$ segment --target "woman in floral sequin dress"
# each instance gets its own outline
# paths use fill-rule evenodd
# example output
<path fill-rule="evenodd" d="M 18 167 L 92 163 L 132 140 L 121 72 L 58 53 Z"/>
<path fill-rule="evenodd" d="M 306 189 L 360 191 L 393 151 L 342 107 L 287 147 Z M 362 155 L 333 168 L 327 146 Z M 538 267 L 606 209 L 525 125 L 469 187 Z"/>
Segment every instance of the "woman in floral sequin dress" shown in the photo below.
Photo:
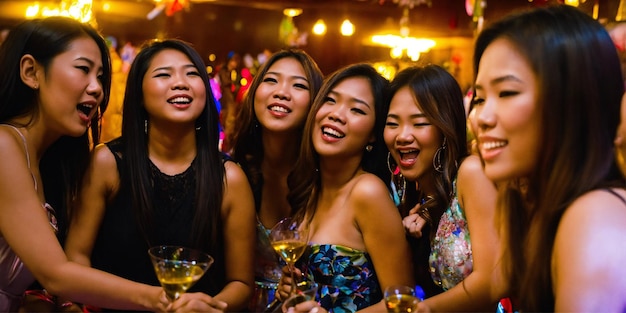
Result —
<path fill-rule="evenodd" d="M 391 156 L 399 168 L 403 179 L 416 183 L 422 200 L 410 210 L 403 223 L 408 233 L 416 237 L 430 238 L 431 248 L 428 264 L 421 262 L 414 265 L 419 272 L 419 267 L 428 266 L 434 282 L 446 292 L 428 298 L 420 304 L 423 310 L 425 305 L 431 311 L 494 311 L 498 299 L 490 296 L 490 282 L 497 258 L 498 238 L 494 222 L 496 190 L 493 184 L 484 174 L 479 157 L 475 155 L 467 155 L 465 110 L 463 104 L 463 95 L 457 81 L 440 66 L 430 65 L 423 67 L 411 67 L 400 72 L 391 83 L 391 95 L 384 132 L 384 137 Z M 422 235 L 422 229 L 428 222 L 432 232 Z M 418 284 L 430 283 L 418 280 Z"/>

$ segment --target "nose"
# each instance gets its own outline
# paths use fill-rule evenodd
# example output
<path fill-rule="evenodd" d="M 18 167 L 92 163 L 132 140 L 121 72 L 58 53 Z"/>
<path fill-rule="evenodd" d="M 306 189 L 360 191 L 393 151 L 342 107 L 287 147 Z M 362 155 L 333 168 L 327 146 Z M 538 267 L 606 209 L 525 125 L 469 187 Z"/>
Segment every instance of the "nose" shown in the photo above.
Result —
<path fill-rule="evenodd" d="M 177 89 L 181 90 L 187 90 L 189 89 L 189 85 L 187 80 L 187 76 L 185 75 L 178 75 L 178 74 L 174 76 L 174 84 L 172 85 L 172 89 L 177 90 Z"/>
<path fill-rule="evenodd" d="M 342 124 L 345 124 L 345 112 L 346 108 L 342 105 L 336 105 L 334 106 L 333 106 L 328 115 L 328 118 L 332 121 L 338 122 Z"/>
<path fill-rule="evenodd" d="M 474 118 L 476 126 L 478 126 L 478 130 L 482 130 L 490 128 L 494 126 L 496 121 L 494 109 L 496 107 L 490 102 L 486 98 L 484 103 L 474 108 L 475 112 L 474 113 Z"/>
<path fill-rule="evenodd" d="M 290 100 L 291 98 L 289 87 L 287 83 L 280 83 L 282 84 L 277 84 L 276 87 L 273 97 L 283 100 Z"/>
<path fill-rule="evenodd" d="M 103 92 L 103 88 L 102 83 L 97 77 L 94 77 L 89 80 L 89 83 L 86 90 L 87 94 L 88 94 L 95 97 L 95 98 L 99 99 Z"/>
<path fill-rule="evenodd" d="M 414 138 L 412 131 L 412 127 L 409 125 L 402 125 L 398 128 L 398 132 L 396 138 L 396 142 L 399 144 L 406 144 L 412 142 Z"/>

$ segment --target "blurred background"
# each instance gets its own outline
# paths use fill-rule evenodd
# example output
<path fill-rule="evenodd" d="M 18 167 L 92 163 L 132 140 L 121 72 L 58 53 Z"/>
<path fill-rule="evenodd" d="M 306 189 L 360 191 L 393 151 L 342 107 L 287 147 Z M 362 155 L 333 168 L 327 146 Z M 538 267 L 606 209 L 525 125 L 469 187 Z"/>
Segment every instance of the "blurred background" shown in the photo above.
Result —
<path fill-rule="evenodd" d="M 134 50 L 146 40 L 173 37 L 191 42 L 204 57 L 209 71 L 214 71 L 230 58 L 236 58 L 240 67 L 249 67 L 252 74 L 270 53 L 286 46 L 304 48 L 317 62 L 326 75 L 344 65 L 356 62 L 375 62 L 389 78 L 404 65 L 416 63 L 435 63 L 446 67 L 457 79 L 463 88 L 467 88 L 472 81 L 471 58 L 473 39 L 481 27 L 512 11 L 563 2 L 577 7 L 607 25 L 621 20 L 625 0 L 358 0 L 39 0 L 0 0 L 0 29 L 6 33 L 14 25 L 25 19 L 49 15 L 68 15 L 92 23 L 109 39 L 114 49 L 124 61 L 132 60 Z"/>

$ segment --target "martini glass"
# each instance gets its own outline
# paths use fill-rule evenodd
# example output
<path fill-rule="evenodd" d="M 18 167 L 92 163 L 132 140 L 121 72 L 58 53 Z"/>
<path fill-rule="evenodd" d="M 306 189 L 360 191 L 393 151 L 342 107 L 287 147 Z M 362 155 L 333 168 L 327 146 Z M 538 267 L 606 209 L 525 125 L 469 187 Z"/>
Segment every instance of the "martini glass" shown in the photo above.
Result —
<path fill-rule="evenodd" d="M 157 246 L 149 249 L 148 251 L 157 276 L 169 300 L 173 301 L 177 299 L 198 281 L 212 264 L 214 260 L 211 256 L 201 251 L 179 246 Z"/>

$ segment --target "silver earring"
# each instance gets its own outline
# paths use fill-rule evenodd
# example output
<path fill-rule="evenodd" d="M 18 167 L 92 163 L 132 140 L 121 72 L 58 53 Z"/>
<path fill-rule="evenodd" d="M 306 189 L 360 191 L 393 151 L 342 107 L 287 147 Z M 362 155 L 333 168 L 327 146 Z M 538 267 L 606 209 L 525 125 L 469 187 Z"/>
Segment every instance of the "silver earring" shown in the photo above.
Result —
<path fill-rule="evenodd" d="M 148 130 L 148 123 L 147 119 L 145 120 L 144 121 L 144 131 L 147 136 Z"/>
<path fill-rule="evenodd" d="M 367 145 L 366 145 L 365 149 L 367 152 L 371 152 L 373 149 L 373 145 L 369 144 Z"/>
<path fill-rule="evenodd" d="M 433 158 L 433 166 L 436 171 L 442 173 L 443 171 L 443 154 L 446 149 L 446 139 L 444 136 L 443 144 L 442 146 L 438 148 Z"/>

